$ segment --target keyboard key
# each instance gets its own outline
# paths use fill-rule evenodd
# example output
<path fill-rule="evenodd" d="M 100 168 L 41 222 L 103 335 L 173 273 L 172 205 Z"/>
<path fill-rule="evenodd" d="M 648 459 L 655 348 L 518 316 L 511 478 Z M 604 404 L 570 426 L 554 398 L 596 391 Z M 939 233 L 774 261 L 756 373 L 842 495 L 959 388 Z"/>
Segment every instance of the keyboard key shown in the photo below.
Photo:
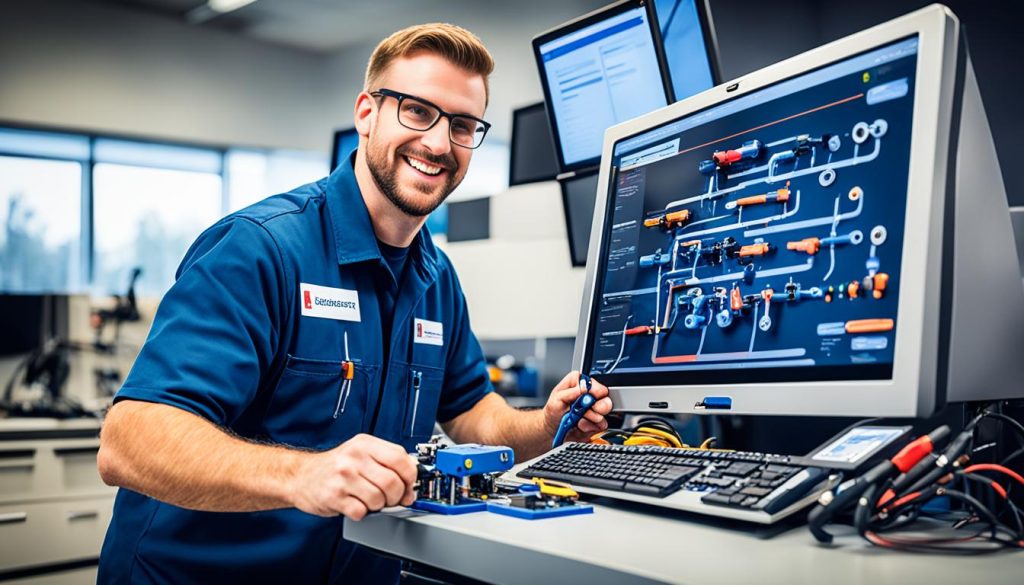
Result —
<path fill-rule="evenodd" d="M 735 478 L 704 477 L 700 480 L 702 483 L 716 487 L 727 487 L 732 485 L 736 482 Z"/>
<path fill-rule="evenodd" d="M 734 476 L 743 477 L 751 474 L 762 466 L 758 463 L 746 462 L 733 462 L 725 472 L 725 474 Z"/>
<path fill-rule="evenodd" d="M 717 492 L 712 492 L 702 497 L 701 501 L 706 504 L 723 505 L 727 506 L 731 504 L 731 496 L 720 494 Z"/>
<path fill-rule="evenodd" d="M 754 496 L 759 498 L 763 496 L 767 495 L 772 492 L 772 489 L 755 486 L 749 486 L 740 490 L 739 494 L 744 494 L 750 496 Z"/>

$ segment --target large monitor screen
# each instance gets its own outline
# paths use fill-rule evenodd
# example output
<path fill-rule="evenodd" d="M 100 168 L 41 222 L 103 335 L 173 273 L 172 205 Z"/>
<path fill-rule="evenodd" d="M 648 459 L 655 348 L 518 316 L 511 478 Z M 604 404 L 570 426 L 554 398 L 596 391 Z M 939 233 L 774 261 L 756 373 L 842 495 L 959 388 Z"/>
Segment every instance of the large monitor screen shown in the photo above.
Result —
<path fill-rule="evenodd" d="M 547 102 L 550 107 L 561 166 L 565 171 L 596 165 L 599 160 L 604 130 L 617 123 L 639 116 L 671 103 L 671 89 L 663 72 L 663 60 L 656 20 L 649 5 L 641 0 L 632 0 L 616 4 L 539 36 L 532 41 Z"/>
<path fill-rule="evenodd" d="M 893 370 L 894 338 L 900 289 L 918 42 L 914 36 L 794 77 L 617 141 L 612 150 L 608 198 L 583 367 L 607 384 L 620 386 L 891 379 Z"/>
<path fill-rule="evenodd" d="M 543 102 L 513 110 L 510 170 L 509 185 L 513 186 L 535 182 L 553 180 L 559 173 L 558 161 L 555 154 L 550 125 L 544 103 Z"/>

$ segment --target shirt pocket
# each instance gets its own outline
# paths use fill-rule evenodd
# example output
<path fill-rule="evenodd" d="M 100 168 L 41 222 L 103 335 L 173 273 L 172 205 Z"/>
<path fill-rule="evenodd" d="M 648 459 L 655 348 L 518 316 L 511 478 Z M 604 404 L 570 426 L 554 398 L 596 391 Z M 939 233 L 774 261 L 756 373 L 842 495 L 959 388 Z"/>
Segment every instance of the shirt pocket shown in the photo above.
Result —
<path fill-rule="evenodd" d="M 436 367 L 411 364 L 408 369 L 406 385 L 407 389 L 406 410 L 402 432 L 405 439 L 427 440 L 433 432 L 440 397 L 444 379 L 444 371 Z"/>
<path fill-rule="evenodd" d="M 289 355 L 285 367 L 272 396 L 264 420 L 264 426 L 270 438 L 276 442 L 320 450 L 333 448 L 362 431 L 369 391 L 379 371 L 377 366 L 354 362 L 352 376 L 346 376 L 345 362 L 305 358 Z"/>

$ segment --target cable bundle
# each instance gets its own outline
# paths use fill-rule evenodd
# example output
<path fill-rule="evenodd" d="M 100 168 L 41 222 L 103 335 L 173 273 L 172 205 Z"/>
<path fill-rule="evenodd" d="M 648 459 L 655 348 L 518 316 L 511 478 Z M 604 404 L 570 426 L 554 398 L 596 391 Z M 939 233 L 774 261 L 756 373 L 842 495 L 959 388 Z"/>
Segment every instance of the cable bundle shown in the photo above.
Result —
<path fill-rule="evenodd" d="M 716 437 L 711 437 L 706 440 L 698 447 L 692 447 L 683 442 L 681 435 L 669 422 L 657 417 L 646 417 L 639 420 L 636 425 L 628 429 L 609 429 L 591 436 L 590 442 L 597 444 L 644 445 L 652 445 L 665 447 L 709 449 L 716 443 Z"/>
<path fill-rule="evenodd" d="M 939 454 L 934 447 L 949 435 L 949 428 L 943 425 L 931 433 L 912 442 L 891 459 L 881 462 L 855 480 L 841 485 L 836 493 L 826 491 L 809 517 L 809 529 L 820 542 L 830 543 L 833 536 L 823 529 L 835 516 L 852 510 L 854 526 L 861 537 L 878 546 L 908 551 L 974 554 L 1012 548 L 1024 548 L 1024 516 L 1011 497 L 1013 486 L 1017 483 L 1018 494 L 1024 487 L 1024 478 L 1006 465 L 1024 452 L 1023 447 L 998 463 L 970 463 L 979 424 L 985 418 L 996 419 L 1011 426 L 1024 443 L 1024 426 L 1004 414 L 984 412 L 975 417 Z M 923 518 L 933 518 L 946 521 L 948 535 L 914 536 L 897 533 Z M 946 501 L 956 504 L 956 512 L 933 512 Z"/>

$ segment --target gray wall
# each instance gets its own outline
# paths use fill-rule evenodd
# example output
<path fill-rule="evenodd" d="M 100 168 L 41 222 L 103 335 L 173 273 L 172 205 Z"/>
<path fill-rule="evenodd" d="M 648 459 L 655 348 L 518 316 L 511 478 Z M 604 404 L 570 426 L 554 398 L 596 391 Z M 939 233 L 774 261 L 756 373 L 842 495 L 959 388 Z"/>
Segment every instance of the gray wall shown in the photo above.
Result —
<path fill-rule="evenodd" d="M 40 0 L 5 3 L 0 23 L 0 122 L 14 122 L 218 144 L 330 150 L 331 130 L 342 119 L 351 120 L 351 105 L 340 109 L 329 101 L 331 79 L 325 73 L 329 59 L 304 52 L 257 43 L 226 32 L 188 27 L 166 18 L 96 3 Z"/>
<path fill-rule="evenodd" d="M 930 4 L 927 0 L 859 0 L 855 1 L 777 0 L 762 3 L 751 0 L 710 0 L 718 35 L 723 76 L 730 79 Z M 1024 90 L 1024 68 L 1020 65 L 1024 50 L 1024 2 L 987 0 L 946 0 L 945 4 L 957 14 L 967 31 L 972 59 L 993 133 L 1010 205 L 1024 205 L 1024 176 L 1019 161 L 1024 159 L 1024 115 L 1018 101 Z"/>

